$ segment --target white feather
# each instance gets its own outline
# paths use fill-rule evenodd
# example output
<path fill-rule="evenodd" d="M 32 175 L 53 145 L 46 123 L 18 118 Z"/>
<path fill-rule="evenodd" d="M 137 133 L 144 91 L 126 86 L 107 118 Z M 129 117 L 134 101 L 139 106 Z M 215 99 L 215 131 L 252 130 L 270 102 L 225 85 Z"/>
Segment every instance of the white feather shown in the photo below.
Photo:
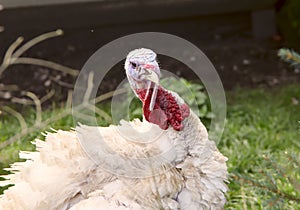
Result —
<path fill-rule="evenodd" d="M 180 132 L 176 132 L 171 128 L 163 132 L 158 126 L 143 121 L 135 120 L 131 122 L 122 121 L 120 126 L 99 127 L 81 126 L 76 128 L 76 131 L 65 131 L 59 130 L 55 133 L 47 133 L 46 141 L 36 140 L 37 152 L 21 152 L 20 157 L 25 158 L 25 162 L 13 164 L 9 170 L 15 173 L 5 176 L 7 180 L 2 182 L 2 185 L 13 184 L 0 198 L 0 209 L 92 209 L 100 205 L 102 209 L 158 209 L 162 207 L 166 209 L 203 209 L 208 208 L 221 209 L 226 201 L 223 193 L 228 190 L 224 182 L 227 178 L 226 158 L 218 151 L 214 143 L 208 140 L 205 128 L 197 117 L 192 113 L 185 121 L 186 129 Z M 133 169 L 150 170 L 149 165 L 136 162 L 114 162 L 120 158 L 114 159 L 114 153 L 120 154 L 124 157 L 145 157 L 149 155 L 164 154 L 154 166 L 161 171 L 148 178 L 128 178 L 111 173 L 95 163 L 103 159 L 114 169 L 127 174 L 128 163 L 132 164 Z M 88 156 L 81 146 L 79 139 L 82 137 L 94 145 Z M 159 137 L 146 144 L 142 143 L 147 140 L 143 134 L 152 126 L 153 131 L 148 138 L 153 138 L 159 133 Z M 105 149 L 107 157 L 103 157 L 99 151 L 103 150 L 101 142 L 110 147 Z M 126 136 L 132 136 L 133 141 L 124 138 L 122 132 L 126 132 Z M 98 132 L 101 131 L 103 142 L 99 140 Z M 96 156 L 91 159 L 91 154 Z M 127 167 L 122 168 L 122 164 Z M 140 139 L 140 143 L 136 142 Z"/>

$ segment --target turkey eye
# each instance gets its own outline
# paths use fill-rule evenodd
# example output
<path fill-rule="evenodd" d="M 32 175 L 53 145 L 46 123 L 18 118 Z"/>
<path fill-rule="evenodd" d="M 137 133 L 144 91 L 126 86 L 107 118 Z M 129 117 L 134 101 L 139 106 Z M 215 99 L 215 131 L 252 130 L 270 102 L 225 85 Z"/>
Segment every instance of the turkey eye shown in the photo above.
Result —
<path fill-rule="evenodd" d="M 132 62 L 131 63 L 132 67 L 135 68 L 137 67 L 137 64 Z"/>

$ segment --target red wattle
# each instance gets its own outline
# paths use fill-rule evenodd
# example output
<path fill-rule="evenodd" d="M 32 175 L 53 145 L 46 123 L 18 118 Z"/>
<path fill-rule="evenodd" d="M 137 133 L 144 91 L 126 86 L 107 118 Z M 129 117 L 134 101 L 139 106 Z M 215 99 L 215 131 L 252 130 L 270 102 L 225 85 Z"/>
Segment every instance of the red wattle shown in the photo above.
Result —
<path fill-rule="evenodd" d="M 156 99 L 153 112 L 149 110 L 149 107 L 153 90 L 154 89 L 149 89 L 149 93 L 147 98 L 145 98 L 147 90 L 141 89 L 136 91 L 139 97 L 143 103 L 143 112 L 146 120 L 152 123 L 159 125 L 163 130 L 167 129 L 171 125 L 174 129 L 178 131 L 182 130 L 184 126 L 182 121 L 189 116 L 190 112 L 189 107 L 185 104 L 179 105 L 173 95 L 161 87 L 159 87 L 158 90 Z"/>
<path fill-rule="evenodd" d="M 168 128 L 169 124 L 168 126 L 168 119 L 166 115 L 162 109 L 156 108 L 158 109 L 154 109 L 151 113 L 150 111 L 149 118 L 149 122 L 151 122 L 160 126 L 160 128 L 164 130 Z"/>

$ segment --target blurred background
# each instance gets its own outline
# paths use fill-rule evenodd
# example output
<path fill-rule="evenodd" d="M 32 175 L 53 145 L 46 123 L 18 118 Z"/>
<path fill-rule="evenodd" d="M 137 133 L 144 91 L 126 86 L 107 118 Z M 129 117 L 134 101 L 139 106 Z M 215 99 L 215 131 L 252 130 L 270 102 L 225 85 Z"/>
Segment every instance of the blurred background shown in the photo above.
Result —
<path fill-rule="evenodd" d="M 230 180 L 227 209 L 300 209 L 300 146 L 299 142 L 300 98 L 300 55 L 296 53 L 300 51 L 300 0 L 294 0 L 104 0 L 0 0 L 1 7 L 0 16 L 0 59 L 2 63 L 0 72 L 0 174 L 8 173 L 2 169 L 18 159 L 18 150 L 35 150 L 30 143 L 36 136 L 43 138 L 39 133 L 52 127 L 58 129 L 69 129 L 74 126 L 69 110 L 70 96 L 79 71 L 90 56 L 103 45 L 117 38 L 134 33 L 143 32 L 163 32 L 173 34 L 188 40 L 200 48 L 212 62 L 220 76 L 226 91 L 228 111 L 227 121 L 222 142 L 217 146 L 228 159 L 228 165 Z M 180 81 L 190 88 L 197 98 L 195 103 L 199 105 L 200 117 L 207 126 L 213 115 L 209 110 L 209 100 L 205 94 L 205 89 L 188 67 L 172 58 L 159 55 L 160 66 L 185 79 Z M 107 75 L 100 87 L 99 95 L 113 90 L 125 77 L 125 73 L 120 73 L 124 63 L 120 62 Z M 105 111 L 99 113 L 100 125 L 109 125 L 109 105 L 103 104 L 98 107 Z M 140 104 L 136 101 L 132 106 L 132 116 L 141 116 Z M 176 80 L 172 84 L 176 89 Z"/>
<path fill-rule="evenodd" d="M 45 58 L 69 66 L 80 69 L 88 58 L 99 48 L 110 41 L 125 35 L 138 32 L 153 31 L 169 33 L 185 38 L 199 47 L 209 58 L 215 66 L 221 78 L 226 89 L 230 89 L 236 86 L 251 86 L 266 85 L 271 86 L 280 83 L 287 83 L 298 79 L 287 65 L 278 62 L 277 51 L 280 47 L 290 47 L 296 50 L 300 48 L 299 36 L 300 32 L 300 2 L 296 0 L 202 0 L 156 0 L 152 1 L 134 0 L 44 0 L 40 1 L 36 0 L 1 0 L 4 9 L 0 13 L 0 23 L 3 27 L 0 42 L 0 56 L 3 57 L 7 48 L 17 37 L 22 36 L 27 40 L 43 33 L 59 29 L 64 30 L 64 35 L 59 38 L 49 40 L 40 44 L 29 50 L 27 54 L 33 57 Z M 23 66 L 18 66 L 2 75 L 3 80 L 13 83 L 20 78 L 13 76 L 18 72 L 22 79 L 29 78 L 22 82 L 22 88 L 36 91 L 38 87 L 45 88 L 43 83 L 48 80 L 44 75 L 46 70 L 37 69 L 22 71 L 17 70 Z M 193 76 L 180 65 L 170 61 L 162 62 L 164 68 L 169 70 L 176 69 L 177 74 L 192 80 Z M 111 89 L 118 84 L 120 78 L 126 75 L 114 74 L 106 88 Z M 32 81 L 31 78 L 44 78 Z M 63 78 L 68 82 L 71 78 Z"/>

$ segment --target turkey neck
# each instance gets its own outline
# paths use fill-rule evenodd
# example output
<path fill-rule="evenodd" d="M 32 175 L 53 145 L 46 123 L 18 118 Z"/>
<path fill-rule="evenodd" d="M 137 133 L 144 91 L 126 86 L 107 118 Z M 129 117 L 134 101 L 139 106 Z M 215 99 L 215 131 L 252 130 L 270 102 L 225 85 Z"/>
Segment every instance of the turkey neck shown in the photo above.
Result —
<path fill-rule="evenodd" d="M 184 103 L 179 103 L 179 102 L 171 92 L 165 89 L 158 85 L 157 95 L 155 101 L 154 108 L 152 111 L 149 109 L 151 100 L 151 97 L 153 93 L 153 86 L 149 90 L 143 89 L 137 89 L 136 92 L 143 104 L 143 113 L 146 120 L 150 122 L 158 125 L 161 129 L 165 130 L 169 128 L 170 125 L 173 129 L 177 131 L 181 131 L 184 127 L 183 121 L 190 115 L 190 110 L 188 106 Z M 148 95 L 147 93 L 148 90 Z"/>

